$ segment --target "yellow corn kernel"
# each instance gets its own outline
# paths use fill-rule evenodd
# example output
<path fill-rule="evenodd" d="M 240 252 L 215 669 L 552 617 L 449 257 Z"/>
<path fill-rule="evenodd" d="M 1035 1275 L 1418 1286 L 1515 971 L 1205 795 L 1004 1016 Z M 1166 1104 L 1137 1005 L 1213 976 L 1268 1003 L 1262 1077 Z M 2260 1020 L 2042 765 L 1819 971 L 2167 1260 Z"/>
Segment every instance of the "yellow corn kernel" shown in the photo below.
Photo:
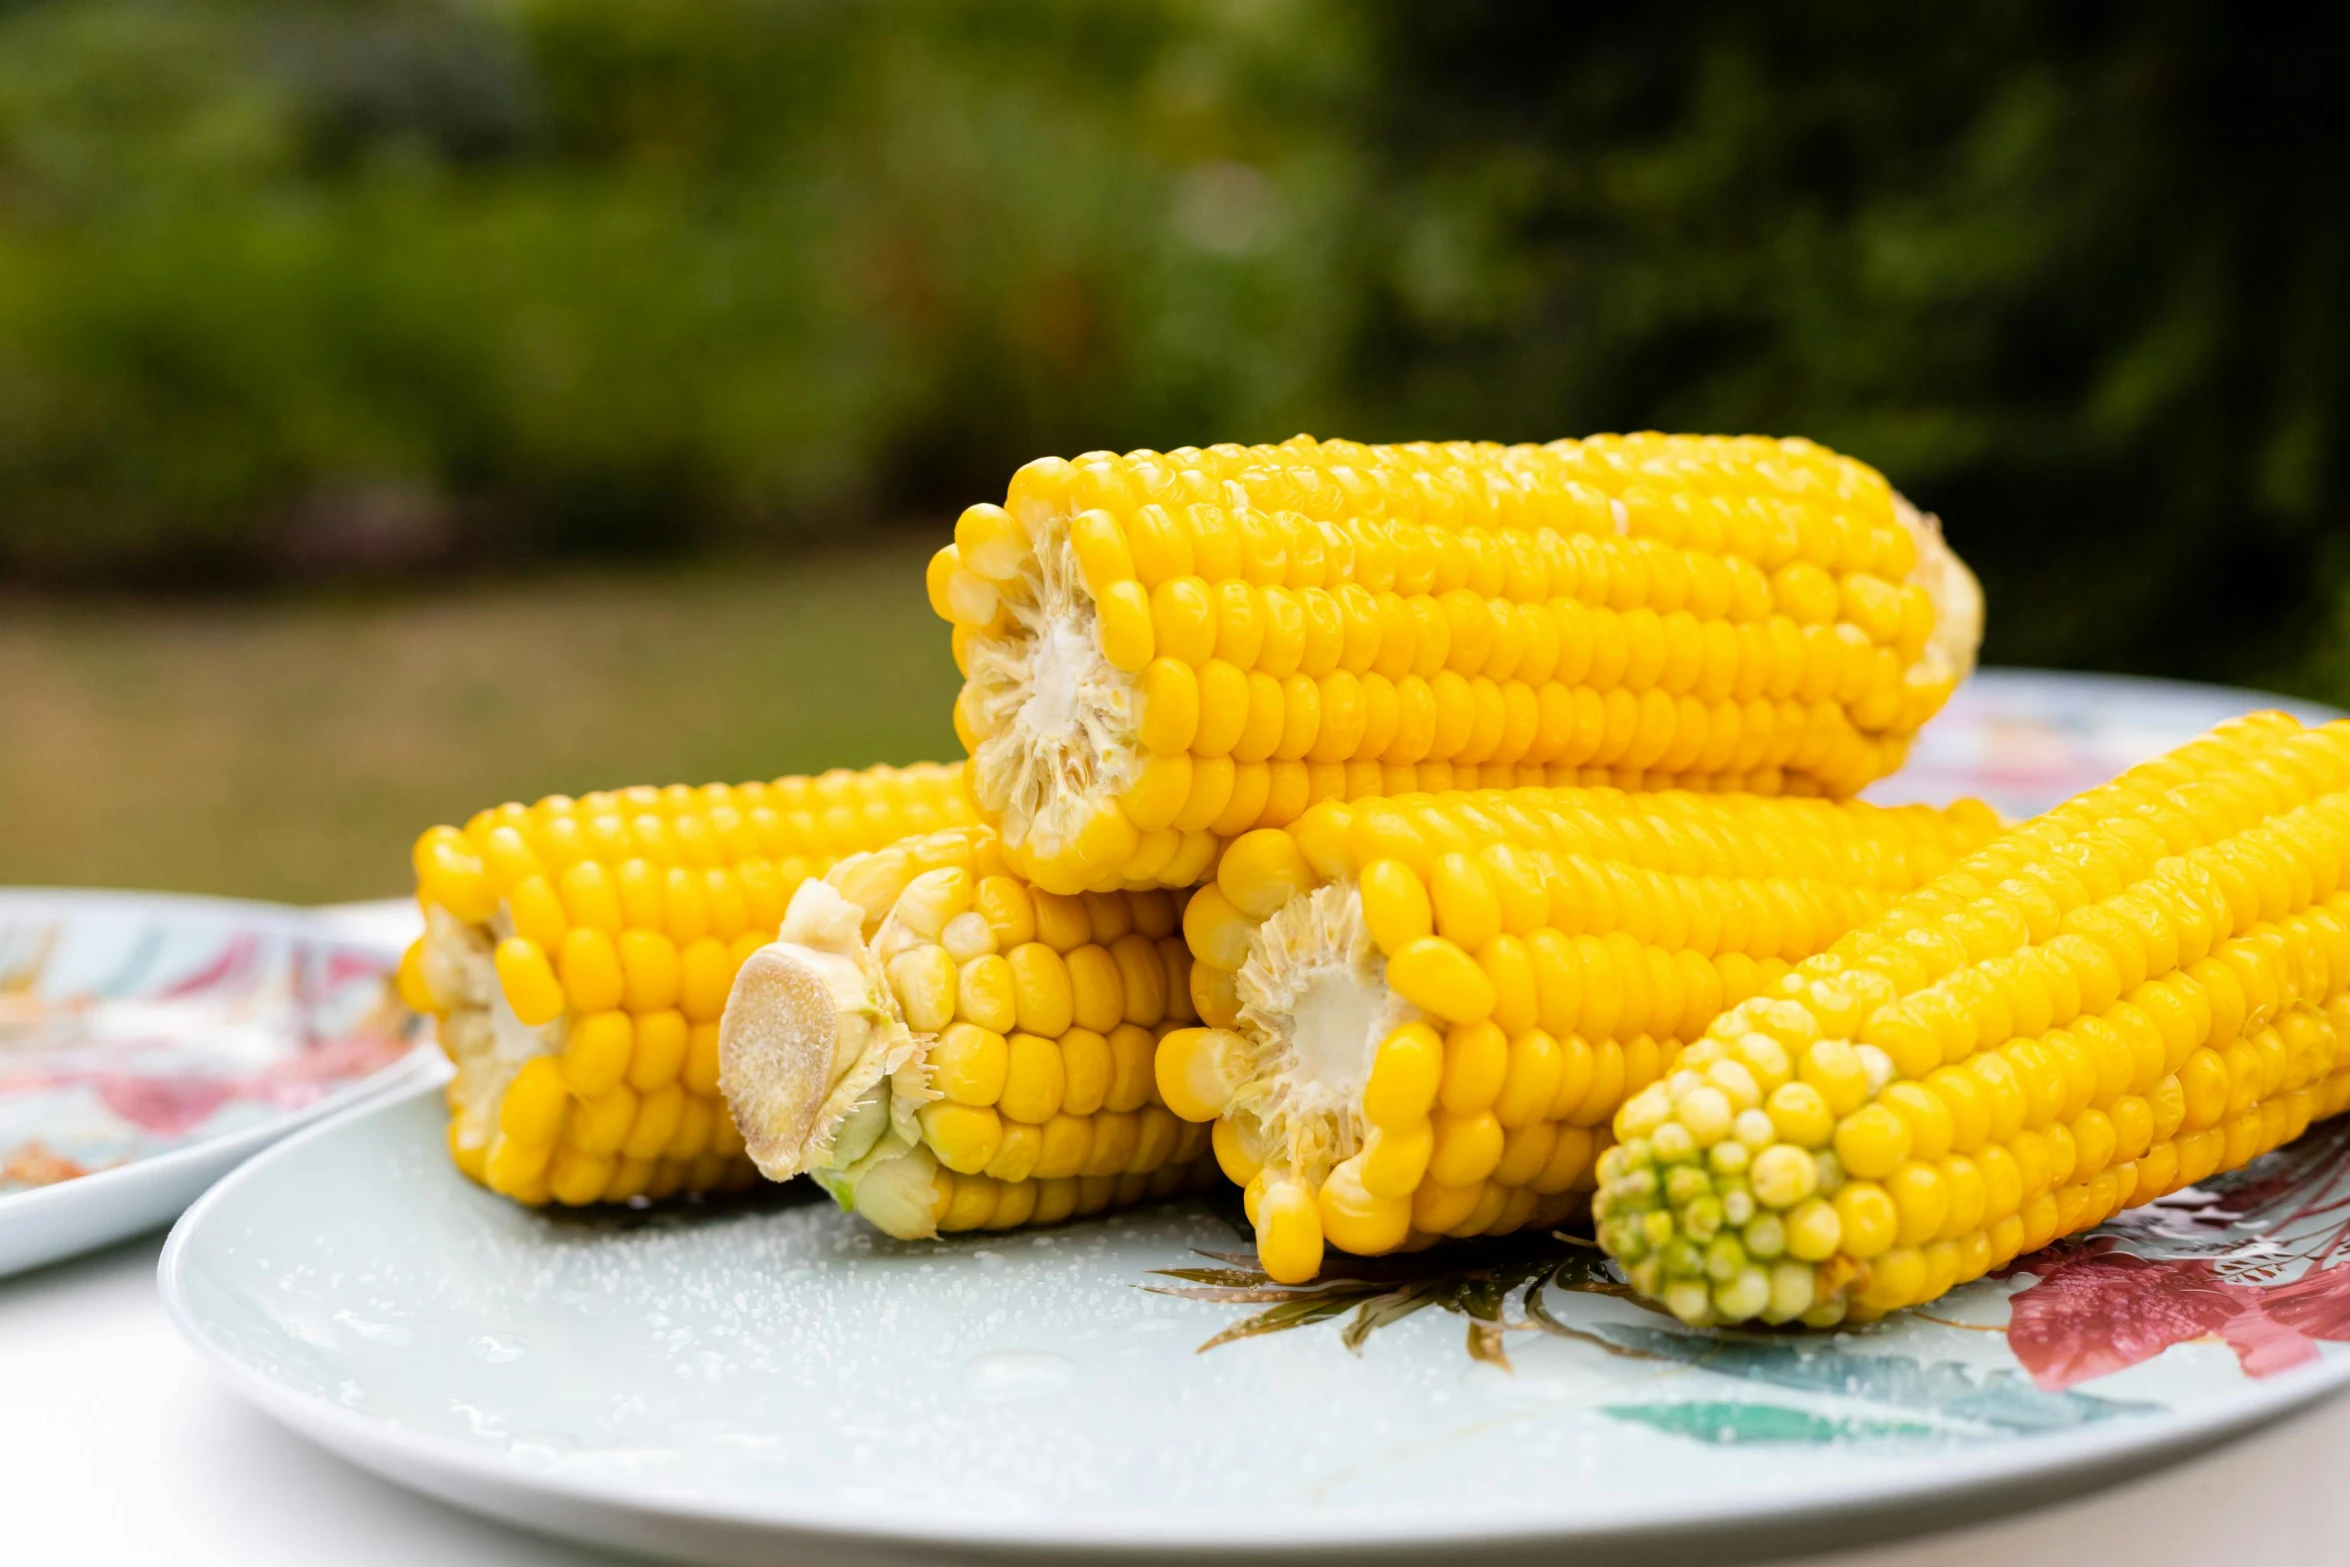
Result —
<path fill-rule="evenodd" d="M 987 922 L 994 934 L 997 949 L 1002 952 L 1037 938 L 1036 910 L 1029 889 L 1012 877 L 995 875 L 981 878 L 975 893 L 974 908 Z"/>
<path fill-rule="evenodd" d="M 692 1161 L 702 1156 L 709 1145 L 716 1123 L 723 1118 L 723 1112 L 714 1110 L 710 1100 L 689 1093 L 680 1107 L 677 1126 L 668 1144 L 662 1151 L 662 1157 L 675 1161 Z"/>
<path fill-rule="evenodd" d="M 1053 1039 L 1068 1029 L 1073 1021 L 1074 998 L 1068 968 L 1060 954 L 1040 941 L 1014 948 L 1005 959 L 1011 978 L 1016 1024 L 1023 1030 Z"/>
<path fill-rule="evenodd" d="M 554 1057 L 539 1056 L 525 1062 L 499 1104 L 498 1129 L 509 1140 L 526 1148 L 552 1148 L 560 1135 L 567 1106 L 565 1081 Z"/>
<path fill-rule="evenodd" d="M 1316 1193 L 1318 1228 L 1330 1243 L 1360 1255 L 1379 1255 L 1403 1245 L 1411 1229 L 1412 1205 L 1408 1196 L 1382 1196 L 1370 1191 L 1361 1179 L 1359 1157 L 1336 1166 Z"/>
<path fill-rule="evenodd" d="M 681 1086 L 671 1083 L 640 1097 L 634 1121 L 620 1150 L 627 1160 L 657 1160 L 674 1138 L 685 1108 L 686 1096 Z"/>
<path fill-rule="evenodd" d="M 635 1121 L 639 1103 L 637 1095 L 622 1082 L 599 1094 L 583 1098 L 567 1129 L 572 1145 L 584 1152 L 599 1155 L 618 1155 Z"/>
<path fill-rule="evenodd" d="M 1540 1029 L 1529 1029 L 1510 1042 L 1507 1072 L 1491 1106 L 1502 1127 L 1512 1131 L 1546 1120 L 1564 1071 L 1564 1053 L 1555 1038 Z"/>
<path fill-rule="evenodd" d="M 565 993 L 543 950 L 526 938 L 510 937 L 500 942 L 495 950 L 495 967 L 505 1001 L 521 1021 L 530 1026 L 540 1026 L 560 1016 L 565 1007 Z"/>
<path fill-rule="evenodd" d="M 1475 951 L 1500 934 L 1502 927 L 1499 899 L 1482 866 L 1466 854 L 1454 853 L 1442 856 L 1435 865 L 1429 890 L 1438 932 L 1463 950 Z"/>
<path fill-rule="evenodd" d="M 1057 953 L 1064 953 L 1091 940 L 1091 918 L 1082 897 L 1074 894 L 1065 895 L 1032 888 L 1030 894 L 1036 925 L 1036 940 Z"/>
<path fill-rule="evenodd" d="M 954 1020 L 957 1011 L 958 975 L 956 964 L 941 945 L 920 945 L 906 949 L 890 959 L 887 969 L 892 989 L 910 1027 L 923 1032 L 938 1033 Z"/>
<path fill-rule="evenodd" d="M 560 1061 L 562 1077 L 572 1093 L 583 1099 L 603 1095 L 622 1083 L 628 1072 L 634 1040 L 634 1027 L 628 1014 L 617 1010 L 606 1010 L 573 1017 Z"/>
<path fill-rule="evenodd" d="M 1324 1242 L 1316 1197 L 1301 1183 L 1291 1180 L 1270 1183 L 1256 1203 L 1255 1220 L 1259 1257 L 1267 1275 L 1277 1283 L 1301 1283 L 1313 1278 L 1320 1269 Z"/>
<path fill-rule="evenodd" d="M 680 964 L 677 949 L 668 937 L 657 929 L 627 929 L 618 936 L 617 949 L 623 980 L 623 1002 L 629 1012 L 641 1014 L 665 1010 L 676 1005 L 680 986 Z"/>
<path fill-rule="evenodd" d="M 1433 932 L 1433 903 L 1426 888 L 1408 866 L 1399 860 L 1385 859 L 1368 864 L 1360 874 L 1360 891 L 1366 923 L 1380 950 L 1391 955 Z"/>
<path fill-rule="evenodd" d="M 1389 983 L 1397 993 L 1425 1011 L 1454 1022 L 1478 1022 L 1491 1014 L 1496 998 L 1494 983 L 1475 960 L 1453 943 L 1438 935 L 1412 940 L 1390 956 L 1387 973 Z"/>
<path fill-rule="evenodd" d="M 1111 1032 L 1107 1039 L 1111 1059 L 1110 1080 L 1103 1099 L 1103 1107 L 1115 1111 L 1134 1110 L 1153 1100 L 1157 1093 L 1155 1077 L 1158 1040 L 1144 1027 L 1125 1023 Z"/>
<path fill-rule="evenodd" d="M 599 1201 L 614 1172 L 616 1162 L 608 1156 L 567 1149 L 557 1152 L 546 1169 L 550 1192 L 556 1201 L 575 1206 Z"/>
<path fill-rule="evenodd" d="M 719 1047 L 720 1031 L 717 1023 L 697 1022 L 689 1025 L 685 1060 L 681 1074 L 682 1084 L 693 1094 L 707 1096 L 717 1092 L 720 1067 Z"/>
<path fill-rule="evenodd" d="M 1185 908 L 1183 919 L 1184 939 L 1196 960 L 1230 972 L 1240 969 L 1257 923 L 1238 909 L 1218 886 L 1210 885 L 1195 894 Z"/>
<path fill-rule="evenodd" d="M 589 927 L 610 936 L 618 936 L 624 924 L 618 888 L 610 870 L 601 860 L 587 859 L 570 865 L 559 876 L 557 886 L 568 921 L 571 925 Z"/>
<path fill-rule="evenodd" d="M 964 963 L 958 970 L 956 1014 L 959 1018 L 998 1033 L 1009 1033 L 1018 1022 L 1014 973 L 1006 957 L 991 954 Z"/>
<path fill-rule="evenodd" d="M 545 1172 L 554 1152 L 553 1144 L 531 1144 L 501 1135 L 491 1141 L 483 1165 L 483 1182 L 495 1193 L 527 1201 L 534 1188 L 543 1187 Z M 536 1200 L 543 1202 L 547 1196 L 541 1191 Z"/>
<path fill-rule="evenodd" d="M 953 1023 L 948 1026 L 930 1052 L 930 1085 L 955 1103 L 965 1105 L 992 1105 L 1003 1097 L 1005 1077 L 1011 1070 L 1010 1047 L 1004 1036 L 973 1023 Z"/>
<path fill-rule="evenodd" d="M 1289 833 L 1269 828 L 1242 835 L 1226 849 L 1218 865 L 1216 885 L 1224 898 L 1247 920 L 1261 921 L 1287 902 L 1292 896 L 1313 886 L 1317 877 Z"/>
<path fill-rule="evenodd" d="M 1003 1114 L 1018 1121 L 1040 1125 L 1062 1110 L 1066 1086 L 1066 1075 L 1060 1047 L 1053 1041 L 1028 1033 L 1014 1033 L 1008 1040 L 1006 1078 L 997 1104 Z"/>
<path fill-rule="evenodd" d="M 713 1021 L 721 1015 L 734 978 L 736 961 L 730 949 L 714 936 L 706 936 L 685 946 L 680 953 L 679 1008 L 691 1022 Z"/>
<path fill-rule="evenodd" d="M 423 898 L 448 910 L 457 919 L 471 923 L 486 922 L 497 909 L 498 890 L 461 834 L 446 828 L 426 832 L 417 843 L 413 859 Z"/>
<path fill-rule="evenodd" d="M 1105 1106 L 1114 1080 L 1115 1064 L 1111 1044 L 1102 1033 L 1081 1027 L 1072 1029 L 1057 1042 L 1064 1076 L 1060 1108 L 1071 1115 L 1089 1115 Z M 1135 1104 L 1112 1107 L 1123 1111 L 1138 1108 Z"/>
<path fill-rule="evenodd" d="M 1153 1074 L 1161 1102 L 1182 1119 L 1207 1122 L 1222 1113 L 1243 1081 L 1246 1045 L 1239 1036 L 1220 1028 L 1183 1028 L 1168 1033 L 1158 1043 Z"/>
<path fill-rule="evenodd" d="M 1892 1108 L 1882 1104 L 1870 1104 L 1850 1114 L 1838 1126 L 1834 1140 L 1835 1151 L 1845 1171 L 1853 1176 L 1871 1180 L 1890 1174 L 1910 1157 L 1911 1139 L 1907 1124 Z"/>
<path fill-rule="evenodd" d="M 1225 1028 L 1237 1026 L 1239 1012 L 1239 1003 L 1236 986 L 1237 976 L 1234 971 L 1199 962 L 1192 966 L 1188 974 L 1187 990 L 1195 1012 L 1200 1022 L 1212 1027 Z"/>
<path fill-rule="evenodd" d="M 416 1013 L 435 1014 L 444 1010 L 432 990 L 424 972 L 424 941 L 419 937 L 404 950 L 395 977 L 397 991 L 403 1004 Z"/>
<path fill-rule="evenodd" d="M 569 928 L 569 920 L 551 883 L 543 874 L 526 878 L 508 891 L 507 908 L 516 935 L 531 941 L 545 951 L 559 951 Z"/>
<path fill-rule="evenodd" d="M 1450 1233 L 1468 1220 L 1484 1197 L 1485 1188 L 1482 1183 L 1468 1186 L 1449 1186 L 1431 1179 L 1423 1182 L 1413 1195 L 1412 1228 L 1422 1234 L 1439 1235 Z"/>
<path fill-rule="evenodd" d="M 1409 1198 L 1425 1178 L 1434 1149 L 1434 1123 L 1424 1119 L 1413 1126 L 1402 1128 L 1374 1126 L 1365 1140 L 1357 1175 L 1366 1190 L 1380 1197 Z"/>
<path fill-rule="evenodd" d="M 1443 1185 L 1462 1186 L 1484 1180 L 1498 1166 L 1506 1135 L 1488 1110 L 1463 1115 L 1440 1110 L 1433 1120 L 1433 1145 L 1427 1170 L 1428 1178 Z"/>
<path fill-rule="evenodd" d="M 1109 950 L 1101 945 L 1089 944 L 1073 948 L 1063 960 L 1070 994 L 1069 1015 L 1076 1026 L 1099 1033 L 1115 1027 L 1126 1017 L 1126 1002 L 1121 967 Z"/>
<path fill-rule="evenodd" d="M 938 1101 L 921 1107 L 920 1116 L 924 1140 L 948 1170 L 967 1175 L 977 1174 L 996 1156 L 1004 1136 L 1003 1122 L 995 1109 L 957 1104 L 950 1101 Z"/>
<path fill-rule="evenodd" d="M 1445 1040 L 1443 1075 L 1438 1100 L 1445 1110 L 1464 1116 L 1490 1108 L 1499 1094 L 1509 1066 L 1510 1046 L 1506 1034 L 1491 1022 L 1455 1026 Z"/>
<path fill-rule="evenodd" d="M 1446 1048 L 1444 1040 L 1425 1024 L 1413 1023 L 1390 1032 L 1376 1051 L 1363 1096 L 1364 1118 L 1374 1127 L 1404 1131 L 1425 1121 L 1436 1102 L 1446 1070 Z"/>

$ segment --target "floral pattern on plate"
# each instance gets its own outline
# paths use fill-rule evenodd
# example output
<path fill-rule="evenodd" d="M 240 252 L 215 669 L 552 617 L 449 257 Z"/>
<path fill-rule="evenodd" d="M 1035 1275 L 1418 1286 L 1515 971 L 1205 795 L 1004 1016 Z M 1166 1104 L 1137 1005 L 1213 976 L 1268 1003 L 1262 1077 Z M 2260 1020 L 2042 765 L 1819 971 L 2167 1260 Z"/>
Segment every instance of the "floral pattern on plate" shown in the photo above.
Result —
<path fill-rule="evenodd" d="M 0 894 L 0 1197 L 134 1162 L 300 1110 L 400 1059 L 418 1038 L 418 1024 L 391 990 L 392 961 L 381 952 L 327 938 L 285 911 L 197 899 L 27 892 Z"/>
<path fill-rule="evenodd" d="M 2212 1339 L 2232 1352 L 2244 1377 L 2267 1377 L 2319 1359 L 2319 1342 L 2350 1342 L 2350 1118 L 2328 1124 L 2254 1165 L 2125 1214 L 2099 1229 L 2018 1260 L 2002 1274 L 1876 1329 L 1847 1333 L 1693 1331 L 1641 1303 L 1585 1234 L 1525 1237 L 1388 1259 L 1339 1258 L 1312 1284 L 1285 1287 L 1266 1278 L 1249 1252 L 1202 1251 L 1203 1265 L 1162 1270 L 1146 1289 L 1197 1301 L 1262 1308 L 1208 1337 L 1201 1350 L 1330 1321 L 1359 1354 L 1378 1331 L 1433 1306 L 1464 1318 L 1467 1356 L 1507 1369 L 1512 1335 L 1539 1333 L 1582 1343 L 1617 1358 L 1711 1374 L 1746 1387 L 1736 1395 L 1604 1405 L 1608 1416 L 1702 1441 L 1986 1440 L 2034 1434 L 2167 1407 L 2159 1401 L 2076 1392 L 2076 1386 L 2144 1365 L 2175 1345 Z M 1985 1356 L 1985 1339 L 2004 1345 L 2004 1355 Z"/>

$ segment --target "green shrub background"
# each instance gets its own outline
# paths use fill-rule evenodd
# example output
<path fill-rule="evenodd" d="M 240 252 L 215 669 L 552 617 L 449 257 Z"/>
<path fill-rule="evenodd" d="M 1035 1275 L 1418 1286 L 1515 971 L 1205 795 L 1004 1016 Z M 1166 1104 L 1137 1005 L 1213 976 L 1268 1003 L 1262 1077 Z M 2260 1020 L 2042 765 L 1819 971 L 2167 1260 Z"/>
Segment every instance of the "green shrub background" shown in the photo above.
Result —
<path fill-rule="evenodd" d="M 1990 589 L 1992 659 L 2252 681 L 2350 700 L 2350 528 L 2343 469 L 2350 348 L 2350 155 L 2337 46 L 2217 4 L 1533 3 L 1277 0 L 0 0 L 0 606 L 44 605 L 18 628 L 20 671 L 79 667 L 42 635 L 55 603 L 390 591 L 770 556 L 905 548 L 1037 453 L 1322 435 L 1523 438 L 1630 427 L 1801 432 L 1870 460 L 1945 522 Z"/>

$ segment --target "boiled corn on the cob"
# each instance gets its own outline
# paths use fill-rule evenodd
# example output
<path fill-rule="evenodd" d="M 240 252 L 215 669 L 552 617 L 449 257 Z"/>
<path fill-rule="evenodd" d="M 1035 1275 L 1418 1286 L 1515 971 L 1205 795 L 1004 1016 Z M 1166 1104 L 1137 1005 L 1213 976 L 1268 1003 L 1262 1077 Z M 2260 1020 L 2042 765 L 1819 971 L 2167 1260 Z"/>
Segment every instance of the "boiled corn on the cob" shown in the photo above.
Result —
<path fill-rule="evenodd" d="M 460 828 L 436 827 L 419 838 L 414 856 L 427 930 L 402 963 L 402 988 L 411 1005 L 437 1016 L 442 1044 L 458 1069 L 449 1089 L 451 1155 L 466 1175 L 524 1203 L 609 1201 L 748 1183 L 754 1173 L 717 1091 L 717 1022 L 741 958 L 771 939 L 797 885 L 845 855 L 970 818 L 958 768 L 922 765 L 733 786 L 638 788 L 494 808 Z"/>
<path fill-rule="evenodd" d="M 1797 1320 L 1821 1327 L 1927 1301 L 2056 1238 L 2263 1154 L 2350 1101 L 2350 722 L 2312 730 L 2273 712 L 2232 723 L 2026 824 L 1801 965 L 1782 984 L 1724 1013 L 1669 1076 L 1630 1099 L 1616 1117 L 1620 1145 L 1603 1159 L 1599 1235 L 1639 1288 L 1693 1323 Z"/>
<path fill-rule="evenodd" d="M 794 895 L 778 941 L 748 956 L 727 1005 L 719 1038 L 720 1082 L 758 1168 L 774 1179 L 809 1172 L 847 1208 L 899 1239 L 1046 1222 L 1171 1194 L 1214 1178 L 1206 1127 L 1182 1124 L 1157 1099 L 1152 1056 L 1161 1033 L 1191 1018 L 1188 955 L 1177 931 L 1178 895 L 1162 890 L 1055 896 L 1008 874 L 994 833 L 975 827 L 940 832 L 847 860 Z"/>
<path fill-rule="evenodd" d="M 1899 764 L 1910 738 L 1971 667 L 1981 628 L 1980 592 L 1938 533 L 1870 468 L 1805 441 L 1645 435 L 1524 446 L 1315 442 L 1040 460 L 1015 475 L 1004 505 L 972 506 L 930 568 L 929 589 L 967 679 L 955 712 L 981 807 L 1017 870 L 1054 892 L 1193 883 L 1208 875 L 1222 844 L 1255 827 L 1286 825 L 1316 802 L 1426 790 L 1573 783 L 1847 795 Z"/>
<path fill-rule="evenodd" d="M 1245 1185 L 1263 1267 L 1281 1283 L 1313 1278 L 1327 1245 L 1365 1255 L 1556 1220 L 1584 1202 L 1617 1105 L 1667 1072 L 1723 1005 L 1772 988 L 1800 960 L 1990 837 L 1997 819 L 1979 804 L 1949 810 L 1614 789 L 1520 789 L 1314 805 L 1286 829 L 1258 829 L 1235 839 L 1184 914 L 1196 1006 L 1206 1026 L 1170 1031 L 1155 1057 L 1160 1094 L 1178 1116 L 1214 1124 L 1213 1147 L 1228 1175 Z"/>

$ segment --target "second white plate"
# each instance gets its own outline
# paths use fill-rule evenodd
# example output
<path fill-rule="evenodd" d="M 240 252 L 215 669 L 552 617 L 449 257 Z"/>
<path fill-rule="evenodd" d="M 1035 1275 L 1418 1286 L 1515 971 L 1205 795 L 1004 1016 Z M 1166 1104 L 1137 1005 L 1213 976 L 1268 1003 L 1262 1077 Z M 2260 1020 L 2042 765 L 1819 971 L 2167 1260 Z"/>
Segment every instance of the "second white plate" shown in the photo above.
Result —
<path fill-rule="evenodd" d="M 390 991 L 398 946 L 351 936 L 328 914 L 269 904 L 138 892 L 0 889 L 0 1277 L 162 1226 L 237 1162 L 302 1124 L 427 1074 L 438 1052 L 415 1048 L 424 1031 Z"/>

